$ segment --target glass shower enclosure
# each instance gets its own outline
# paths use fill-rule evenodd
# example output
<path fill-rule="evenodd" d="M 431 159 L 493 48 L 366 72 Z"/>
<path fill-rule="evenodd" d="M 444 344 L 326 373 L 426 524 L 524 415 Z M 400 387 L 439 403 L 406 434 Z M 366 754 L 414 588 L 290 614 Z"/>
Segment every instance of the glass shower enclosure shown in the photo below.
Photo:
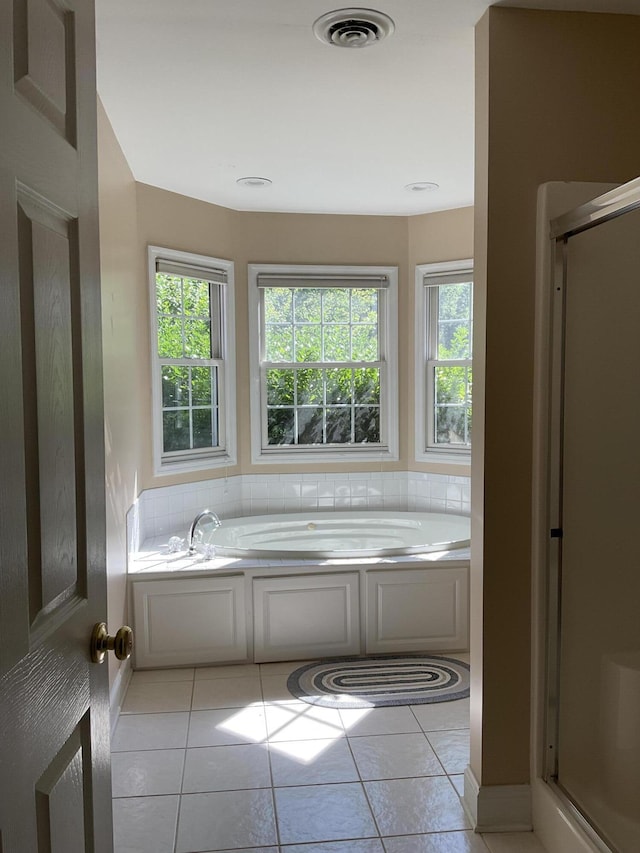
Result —
<path fill-rule="evenodd" d="M 548 647 L 546 719 L 546 778 L 591 837 L 596 847 L 617 853 L 637 853 L 640 849 L 640 236 L 640 178 L 551 222 L 554 257 L 552 343 L 549 432 Z"/>

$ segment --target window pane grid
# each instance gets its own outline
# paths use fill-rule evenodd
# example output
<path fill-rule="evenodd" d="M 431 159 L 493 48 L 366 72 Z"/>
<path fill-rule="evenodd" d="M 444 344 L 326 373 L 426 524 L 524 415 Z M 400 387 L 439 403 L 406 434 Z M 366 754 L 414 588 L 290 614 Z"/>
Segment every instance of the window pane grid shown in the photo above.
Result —
<path fill-rule="evenodd" d="M 472 397 L 472 369 L 469 361 L 468 363 L 444 367 L 440 364 L 433 366 L 433 379 L 435 391 L 434 416 L 434 438 L 437 445 L 444 446 L 471 447 Z"/>
<path fill-rule="evenodd" d="M 267 393 L 266 412 L 269 444 L 337 445 L 380 444 L 380 369 L 376 367 L 314 367 L 306 366 L 270 367 L 265 370 Z"/>
<path fill-rule="evenodd" d="M 162 428 L 162 451 L 164 456 L 184 455 L 194 451 L 219 449 L 218 367 L 214 364 L 214 336 L 218 348 L 219 336 L 212 323 L 212 308 L 219 310 L 218 285 L 203 280 L 175 274 L 156 272 L 157 349 L 160 361 L 161 412 Z"/>
<path fill-rule="evenodd" d="M 212 306 L 217 307 L 219 300 L 218 286 L 204 280 L 187 278 L 165 273 L 156 273 L 156 307 L 158 334 L 158 356 L 167 358 L 211 358 L 218 354 L 219 344 L 219 332 L 212 323 Z"/>
<path fill-rule="evenodd" d="M 263 292 L 265 324 L 265 358 L 271 362 L 305 362 L 378 361 L 380 357 L 379 336 L 379 295 L 376 289 L 303 288 L 277 289 L 265 288 Z"/>
<path fill-rule="evenodd" d="M 472 305 L 472 281 L 460 281 L 438 285 L 427 285 L 428 336 L 427 357 L 427 422 L 429 426 L 427 437 L 427 446 L 436 448 L 469 449 L 471 445 L 472 397 L 472 362 L 471 358 L 473 314 Z"/>
<path fill-rule="evenodd" d="M 201 449 L 213 449 L 219 446 L 219 422 L 218 371 L 216 367 L 202 367 L 165 364 L 161 366 L 163 439 L 163 452 L 168 453 Z"/>
<path fill-rule="evenodd" d="M 264 325 L 263 387 L 265 391 L 266 442 L 268 446 L 358 446 L 364 444 L 380 444 L 380 388 L 383 364 L 380 358 L 379 328 L 380 298 L 377 290 L 372 288 L 344 288 L 292 287 L 288 288 L 264 288 L 262 292 Z"/>

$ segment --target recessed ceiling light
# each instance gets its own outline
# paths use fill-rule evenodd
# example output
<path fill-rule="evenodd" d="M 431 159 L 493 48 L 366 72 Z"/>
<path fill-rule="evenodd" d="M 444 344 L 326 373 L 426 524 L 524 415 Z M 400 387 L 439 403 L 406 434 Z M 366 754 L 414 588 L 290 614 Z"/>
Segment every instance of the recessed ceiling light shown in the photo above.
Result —
<path fill-rule="evenodd" d="M 432 182 L 428 182 L 418 182 L 410 183 L 405 186 L 405 189 L 409 191 L 414 192 L 431 191 L 439 189 L 439 184 Z"/>
<path fill-rule="evenodd" d="M 250 176 L 248 177 L 244 177 L 237 179 L 236 183 L 243 186 L 256 189 L 257 188 L 262 188 L 271 185 L 272 181 L 266 177 Z"/>
<path fill-rule="evenodd" d="M 345 8 L 328 12 L 317 19 L 313 25 L 313 32 L 319 40 L 330 45 L 345 48 L 363 48 L 377 43 L 393 33 L 395 28 L 393 20 L 386 14 L 367 8 Z"/>

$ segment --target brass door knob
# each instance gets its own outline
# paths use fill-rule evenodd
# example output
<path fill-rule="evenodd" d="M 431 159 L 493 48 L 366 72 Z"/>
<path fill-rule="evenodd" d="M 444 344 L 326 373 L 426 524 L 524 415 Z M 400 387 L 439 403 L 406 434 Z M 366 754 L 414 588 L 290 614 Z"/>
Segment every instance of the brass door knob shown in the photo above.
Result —
<path fill-rule="evenodd" d="M 115 636 L 108 635 L 107 627 L 106 623 L 102 622 L 95 625 L 92 633 L 90 650 L 92 663 L 103 663 L 107 651 L 114 651 L 115 655 L 118 660 L 125 660 L 130 657 L 133 646 L 133 632 L 131 628 L 127 626 L 120 627 Z"/>

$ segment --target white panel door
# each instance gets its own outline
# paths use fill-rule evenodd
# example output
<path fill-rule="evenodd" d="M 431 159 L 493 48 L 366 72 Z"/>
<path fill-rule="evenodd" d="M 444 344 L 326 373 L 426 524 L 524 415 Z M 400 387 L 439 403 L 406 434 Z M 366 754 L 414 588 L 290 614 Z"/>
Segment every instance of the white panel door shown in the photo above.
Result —
<path fill-rule="evenodd" d="M 112 850 L 107 667 L 90 663 L 89 646 L 93 625 L 106 619 L 104 467 L 97 200 L 96 107 L 93 4 L 88 0 L 0 0 L 0 302 L 0 436 L 0 712 L 0 851 L 6 853 L 107 853 Z"/>
<path fill-rule="evenodd" d="M 137 668 L 161 667 L 224 662 L 240 662 L 248 660 L 247 630 L 245 610 L 244 580 L 242 576 L 213 578 L 143 581 L 133 582 L 134 623 L 136 638 L 135 662 Z"/>
<path fill-rule="evenodd" d="M 367 653 L 450 650 L 460 650 L 468 648 L 468 571 L 466 567 L 450 568 L 442 569 L 393 570 L 367 573 L 366 586 L 367 605 L 366 648 Z"/>
<path fill-rule="evenodd" d="M 357 573 L 344 573 L 255 579 L 253 585 L 255 642 L 254 657 L 255 662 L 304 659 L 314 657 L 347 655 L 360 653 L 359 578 Z"/>

